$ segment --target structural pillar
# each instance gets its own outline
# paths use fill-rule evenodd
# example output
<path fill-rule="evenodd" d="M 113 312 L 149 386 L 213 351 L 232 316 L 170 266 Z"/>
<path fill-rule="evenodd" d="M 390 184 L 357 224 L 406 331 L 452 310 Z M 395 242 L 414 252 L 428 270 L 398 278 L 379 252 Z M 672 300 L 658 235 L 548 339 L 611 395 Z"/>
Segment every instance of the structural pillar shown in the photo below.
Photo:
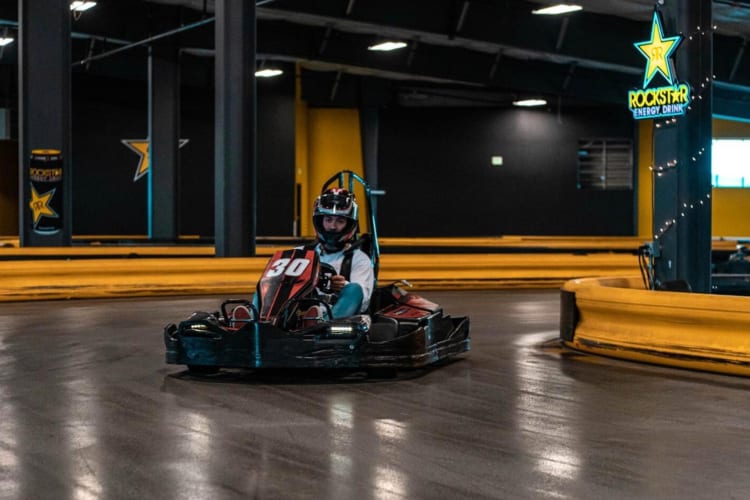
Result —
<path fill-rule="evenodd" d="M 21 246 L 67 246 L 72 244 L 72 179 L 70 107 L 71 57 L 71 17 L 69 0 L 19 0 L 19 119 L 20 123 L 19 160 L 19 237 Z"/>
<path fill-rule="evenodd" d="M 255 255 L 256 223 L 256 181 L 257 175 L 256 156 L 256 107 L 255 64 L 256 38 L 255 3 L 242 0 L 217 0 L 215 6 L 215 216 L 215 255 L 219 257 L 238 257 Z"/>
<path fill-rule="evenodd" d="M 359 110 L 363 165 L 364 177 L 373 188 L 377 185 L 378 171 L 378 153 L 379 131 L 379 111 L 377 107 L 373 106 L 361 106 Z"/>
<path fill-rule="evenodd" d="M 655 173 L 654 192 L 654 236 L 660 252 L 654 263 L 654 277 L 657 286 L 674 281 L 685 281 L 693 292 L 711 293 L 711 168 L 712 114 L 712 37 L 712 2 L 708 0 L 666 0 L 662 9 L 665 31 L 669 34 L 680 34 L 684 37 L 675 58 L 675 69 L 679 79 L 691 87 L 692 101 L 686 114 L 671 120 L 661 119 L 655 120 L 654 132 L 655 168 L 663 171 Z"/>
<path fill-rule="evenodd" d="M 379 88 L 369 79 L 363 76 L 360 82 L 359 117 L 362 153 L 363 171 L 364 177 L 376 195 L 371 197 L 372 206 L 370 208 L 372 217 L 377 217 L 377 198 L 381 192 L 378 188 L 378 182 L 379 162 L 378 157 L 379 143 L 380 109 Z"/>
<path fill-rule="evenodd" d="M 178 238 L 178 200 L 179 158 L 178 153 L 180 137 L 180 86 L 178 53 L 175 47 L 152 46 L 149 51 L 148 80 L 149 95 L 148 106 L 150 164 L 148 180 L 148 239 L 175 242 Z"/>

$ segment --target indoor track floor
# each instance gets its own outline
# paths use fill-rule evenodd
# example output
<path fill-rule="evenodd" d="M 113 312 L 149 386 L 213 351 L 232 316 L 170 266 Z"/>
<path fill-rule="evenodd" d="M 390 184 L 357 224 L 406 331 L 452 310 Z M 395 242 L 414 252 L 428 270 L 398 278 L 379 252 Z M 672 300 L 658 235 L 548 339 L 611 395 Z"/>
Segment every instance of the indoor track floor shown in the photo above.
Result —
<path fill-rule="evenodd" d="M 257 373 L 237 371 L 207 379 L 188 376 L 183 367 L 164 364 L 163 326 L 196 310 L 215 310 L 221 298 L 144 299 L 10 303 L 0 304 L 0 499 L 301 499 L 720 499 L 750 498 L 750 383 L 748 379 L 617 361 L 563 351 L 558 345 L 558 290 L 488 292 L 423 292 L 425 296 L 442 304 L 448 313 L 472 317 L 472 350 L 440 368 L 403 373 L 394 379 L 368 380 L 358 374 L 286 372 Z"/>

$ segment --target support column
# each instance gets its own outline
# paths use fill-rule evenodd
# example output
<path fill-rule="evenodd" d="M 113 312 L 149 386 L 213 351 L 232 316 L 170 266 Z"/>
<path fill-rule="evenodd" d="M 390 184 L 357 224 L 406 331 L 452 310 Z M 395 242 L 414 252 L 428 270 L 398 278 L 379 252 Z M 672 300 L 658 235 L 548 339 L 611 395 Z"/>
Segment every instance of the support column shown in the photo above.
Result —
<path fill-rule="evenodd" d="M 379 125 L 379 109 L 375 106 L 361 106 L 359 110 L 360 116 L 360 125 L 362 148 L 363 167 L 364 177 L 372 187 L 376 187 L 378 183 L 378 159 Z"/>
<path fill-rule="evenodd" d="M 71 54 L 71 17 L 69 0 L 18 0 L 19 12 L 19 103 L 20 107 L 19 146 L 19 234 L 21 246 L 69 246 L 72 242 L 72 178 L 70 108 Z"/>
<path fill-rule="evenodd" d="M 712 4 L 710 0 L 667 0 L 662 9 L 665 31 L 682 34 L 684 38 L 675 58 L 676 72 L 680 80 L 690 85 L 693 99 L 687 113 L 666 126 L 656 119 L 654 142 L 656 165 L 664 165 L 670 160 L 676 161 L 675 166 L 654 179 L 654 237 L 660 244 L 661 256 L 655 260 L 654 272 L 656 284 L 674 280 L 685 280 L 694 292 L 711 293 L 711 155 L 712 125 Z"/>
<path fill-rule="evenodd" d="M 363 170 L 364 177 L 374 192 L 379 193 L 378 184 L 379 161 L 378 156 L 379 143 L 380 103 L 378 88 L 368 79 L 363 77 L 360 82 L 359 115 Z M 370 207 L 372 220 L 377 220 L 377 195 L 371 197 L 372 206 Z"/>
<path fill-rule="evenodd" d="M 217 0 L 215 8 L 215 80 L 216 86 L 215 109 L 215 255 L 219 257 L 236 257 L 251 256 L 255 254 L 256 225 L 256 109 L 255 62 L 256 38 L 255 3 L 242 0 Z"/>
<path fill-rule="evenodd" d="M 148 181 L 148 239 L 175 242 L 178 238 L 178 199 L 179 159 L 178 154 L 180 135 L 180 86 L 178 53 L 174 47 L 152 46 L 149 51 L 148 81 L 149 91 L 148 111 L 150 163 Z"/>

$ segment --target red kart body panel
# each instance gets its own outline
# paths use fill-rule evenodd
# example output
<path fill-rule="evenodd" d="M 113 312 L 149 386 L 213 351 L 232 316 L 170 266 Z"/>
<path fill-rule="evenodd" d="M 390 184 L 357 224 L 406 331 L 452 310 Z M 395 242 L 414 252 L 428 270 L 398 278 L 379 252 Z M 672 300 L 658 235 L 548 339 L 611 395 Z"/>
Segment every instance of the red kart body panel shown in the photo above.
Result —
<path fill-rule="evenodd" d="M 293 249 L 276 252 L 269 261 L 258 283 L 258 296 L 260 301 L 259 314 L 259 321 L 274 324 L 278 322 L 279 315 L 290 301 L 311 294 L 317 282 L 319 269 L 319 257 L 313 249 Z"/>

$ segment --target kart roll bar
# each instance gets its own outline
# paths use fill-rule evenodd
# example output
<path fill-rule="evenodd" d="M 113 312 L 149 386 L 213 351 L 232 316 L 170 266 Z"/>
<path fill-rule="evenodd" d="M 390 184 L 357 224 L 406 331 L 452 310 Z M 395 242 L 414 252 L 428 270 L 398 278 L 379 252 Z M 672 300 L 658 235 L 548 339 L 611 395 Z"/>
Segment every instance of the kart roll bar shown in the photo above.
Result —
<path fill-rule="evenodd" d="M 381 190 L 372 189 L 367 181 L 353 171 L 348 170 L 344 170 L 335 174 L 324 183 L 321 189 L 321 194 L 327 190 L 332 184 L 337 183 L 339 188 L 347 189 L 350 193 L 354 193 L 354 181 L 358 183 L 364 188 L 366 201 L 366 205 L 369 218 L 368 225 L 368 229 L 372 243 L 371 258 L 374 274 L 377 280 L 379 268 L 379 261 L 380 251 L 374 207 L 374 196 L 381 196 L 385 194 L 385 191 Z"/>

